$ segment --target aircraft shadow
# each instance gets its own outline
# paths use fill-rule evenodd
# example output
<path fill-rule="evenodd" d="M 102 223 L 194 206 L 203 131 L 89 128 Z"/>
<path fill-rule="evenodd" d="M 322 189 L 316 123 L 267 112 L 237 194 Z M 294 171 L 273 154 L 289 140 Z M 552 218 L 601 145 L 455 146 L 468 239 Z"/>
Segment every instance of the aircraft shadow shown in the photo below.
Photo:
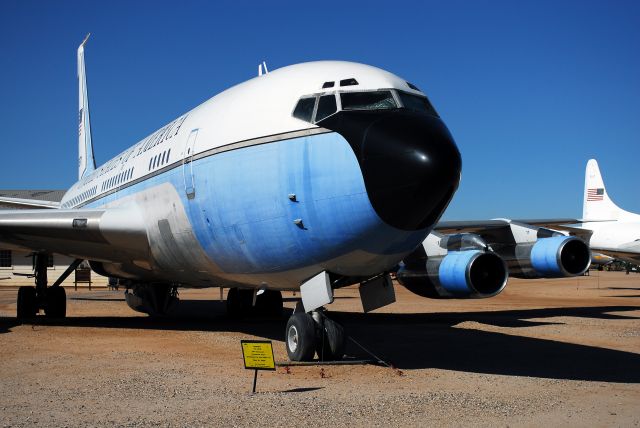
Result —
<path fill-rule="evenodd" d="M 513 327 L 518 328 L 562 323 L 540 321 L 541 318 L 568 317 L 603 319 L 640 319 L 620 312 L 640 310 L 637 306 L 602 306 L 597 307 L 563 308 L 478 312 L 401 314 L 329 312 L 329 316 L 344 325 L 348 334 L 379 357 L 403 370 L 433 368 L 479 373 L 561 379 L 629 383 L 640 383 L 640 354 L 550 340 L 518 336 L 516 332 L 505 333 L 484 331 L 474 328 L 456 328 L 461 322 L 473 322 L 500 327 Z M 287 310 L 281 319 L 254 318 L 237 320 L 225 316 L 225 302 L 213 301 L 182 301 L 172 317 L 154 319 L 143 315 L 126 317 L 70 317 L 63 319 L 48 319 L 40 316 L 32 323 L 36 326 L 43 325 L 81 327 L 186 331 L 232 331 L 278 341 L 284 340 L 284 327 L 291 310 Z M 0 333 L 6 333 L 14 326 L 19 324 L 15 318 L 0 318 Z M 365 358 L 371 357 L 351 342 L 347 346 L 347 355 Z"/>
<path fill-rule="evenodd" d="M 553 317 L 574 317 L 604 319 L 640 319 L 639 317 L 621 315 L 610 312 L 638 311 L 639 307 L 615 306 L 606 307 L 560 308 L 489 312 L 420 314 L 334 314 L 334 318 L 345 326 L 350 335 L 381 358 L 402 369 L 437 368 L 487 374 L 626 383 L 640 383 L 640 354 L 550 340 L 519 336 L 515 333 L 488 332 L 473 328 L 456 328 L 457 324 L 467 321 L 502 327 L 526 327 L 540 324 L 526 319 Z M 362 351 L 350 343 L 346 351 L 365 355 Z"/>
<path fill-rule="evenodd" d="M 109 298 L 101 297 L 69 297 L 68 300 L 79 301 L 94 301 L 99 302 L 97 301 L 112 302 L 120 301 L 124 302 L 126 300 L 122 297 L 123 298 L 119 298 L 107 297 Z"/>

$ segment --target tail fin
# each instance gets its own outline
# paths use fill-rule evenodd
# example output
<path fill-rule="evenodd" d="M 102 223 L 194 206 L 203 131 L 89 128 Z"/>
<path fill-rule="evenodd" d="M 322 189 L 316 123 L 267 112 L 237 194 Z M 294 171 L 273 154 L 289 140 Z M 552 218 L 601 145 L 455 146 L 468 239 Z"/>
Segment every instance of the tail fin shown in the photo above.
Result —
<path fill-rule="evenodd" d="M 95 162 L 92 143 L 90 120 L 85 68 L 84 57 L 84 47 L 90 35 L 90 32 L 85 38 L 78 48 L 77 52 L 78 70 L 79 92 L 79 153 L 78 151 L 79 169 L 78 178 L 80 179 L 95 170 Z"/>
<path fill-rule="evenodd" d="M 590 159 L 587 164 L 585 174 L 585 182 L 583 200 L 583 220 L 628 220 L 632 218 L 635 220 L 640 219 L 640 215 L 628 212 L 618 207 L 609 197 L 607 192 L 596 159 Z"/>

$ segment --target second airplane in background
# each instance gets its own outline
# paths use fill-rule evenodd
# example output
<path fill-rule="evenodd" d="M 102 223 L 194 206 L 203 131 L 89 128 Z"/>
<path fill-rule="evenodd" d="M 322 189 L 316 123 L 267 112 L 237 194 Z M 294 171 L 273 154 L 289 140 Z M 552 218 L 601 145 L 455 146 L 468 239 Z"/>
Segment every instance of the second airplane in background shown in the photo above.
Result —
<path fill-rule="evenodd" d="M 626 211 L 618 207 L 610 198 L 607 192 L 596 160 L 592 159 L 588 161 L 585 173 L 585 179 L 583 209 L 583 218 L 575 227 L 591 231 L 590 245 L 593 250 L 615 258 L 636 264 L 640 264 L 640 215 Z"/>

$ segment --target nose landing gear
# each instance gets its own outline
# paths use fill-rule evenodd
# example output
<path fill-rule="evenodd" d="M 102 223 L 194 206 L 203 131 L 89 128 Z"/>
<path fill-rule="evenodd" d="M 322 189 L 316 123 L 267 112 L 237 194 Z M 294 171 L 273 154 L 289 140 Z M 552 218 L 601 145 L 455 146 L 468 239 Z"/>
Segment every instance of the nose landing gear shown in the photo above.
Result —
<path fill-rule="evenodd" d="M 308 313 L 297 310 L 288 320 L 285 333 L 285 343 L 288 356 L 291 361 L 311 361 L 316 353 L 320 361 L 326 361 L 341 360 L 344 355 L 346 344 L 346 334 L 343 326 L 326 316 L 322 308 Z"/>

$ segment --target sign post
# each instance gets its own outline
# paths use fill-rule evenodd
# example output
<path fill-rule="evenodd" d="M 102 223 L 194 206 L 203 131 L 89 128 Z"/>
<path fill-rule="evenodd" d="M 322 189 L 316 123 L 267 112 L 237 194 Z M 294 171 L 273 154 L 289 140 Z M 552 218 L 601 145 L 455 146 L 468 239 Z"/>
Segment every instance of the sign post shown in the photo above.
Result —
<path fill-rule="evenodd" d="M 255 393 L 256 389 L 258 370 L 269 370 L 276 371 L 273 353 L 272 342 L 270 341 L 258 340 L 241 340 L 241 344 L 243 353 L 243 357 L 245 369 L 255 369 L 252 393 Z"/>

